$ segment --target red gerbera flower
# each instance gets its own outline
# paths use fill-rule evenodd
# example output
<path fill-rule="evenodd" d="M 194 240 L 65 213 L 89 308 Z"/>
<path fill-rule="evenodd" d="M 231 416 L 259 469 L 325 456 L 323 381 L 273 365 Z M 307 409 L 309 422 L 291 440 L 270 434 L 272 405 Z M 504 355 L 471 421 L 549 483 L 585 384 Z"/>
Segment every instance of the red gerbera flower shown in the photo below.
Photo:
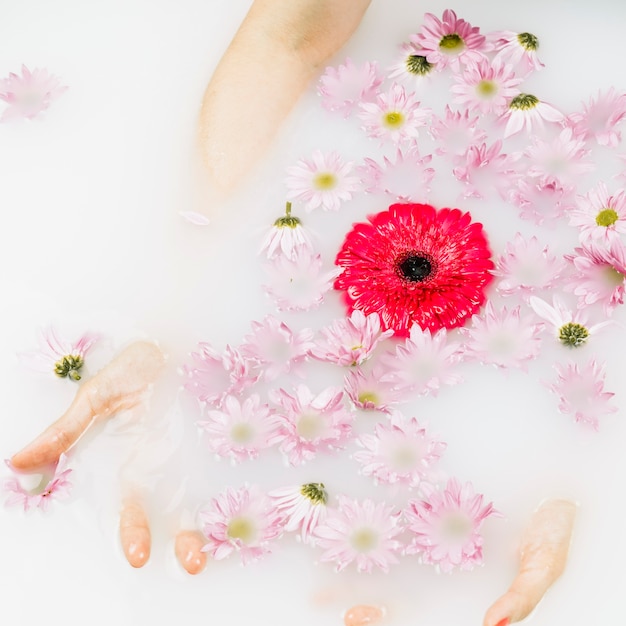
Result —
<path fill-rule="evenodd" d="M 386 210 L 369 217 L 369 223 L 357 223 L 347 235 L 335 262 L 344 270 L 334 283 L 335 288 L 344 291 L 344 298 L 350 310 L 359 309 L 366 313 L 379 312 L 383 328 L 392 328 L 398 336 L 407 336 L 414 322 L 424 329 L 436 330 L 461 326 L 485 302 L 485 289 L 492 279 L 490 271 L 494 268 L 488 243 L 481 224 L 471 221 L 471 215 L 456 209 L 445 208 L 438 210 L 426 204 L 393 204 Z"/>

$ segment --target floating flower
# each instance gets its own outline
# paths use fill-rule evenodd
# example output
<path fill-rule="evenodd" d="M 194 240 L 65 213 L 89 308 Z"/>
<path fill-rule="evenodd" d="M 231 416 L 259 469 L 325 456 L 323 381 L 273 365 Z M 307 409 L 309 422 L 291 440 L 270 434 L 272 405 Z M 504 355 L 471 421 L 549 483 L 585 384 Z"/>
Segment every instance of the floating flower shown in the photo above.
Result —
<path fill-rule="evenodd" d="M 563 217 L 568 211 L 576 206 L 574 196 L 574 186 L 554 179 L 544 178 L 533 178 L 522 176 L 517 178 L 509 193 L 509 200 L 519 208 L 519 214 L 522 219 L 530 220 L 539 226 L 547 221 L 556 221 Z"/>
<path fill-rule="evenodd" d="M 425 51 L 419 46 L 412 42 L 406 42 L 401 45 L 401 50 L 397 59 L 390 68 L 389 73 L 389 78 L 394 81 L 400 82 L 409 88 L 414 87 L 424 80 L 426 77 L 431 76 L 435 67 L 424 55 Z"/>
<path fill-rule="evenodd" d="M 58 461 L 51 472 L 45 472 L 41 477 L 40 483 L 30 490 L 24 487 L 18 473 L 14 470 L 10 462 L 6 461 L 7 466 L 15 473 L 12 477 L 4 480 L 4 491 L 10 495 L 5 502 L 6 506 L 21 505 L 24 511 L 34 508 L 46 511 L 53 500 L 60 500 L 68 498 L 71 492 L 72 484 L 69 480 L 69 476 L 73 470 L 68 468 L 68 460 L 66 454 L 61 454 Z"/>
<path fill-rule="evenodd" d="M 326 210 L 338 211 L 342 202 L 351 199 L 354 192 L 358 190 L 359 182 L 357 177 L 350 175 L 353 168 L 352 162 L 346 162 L 335 150 L 325 154 L 319 150 L 315 150 L 310 159 L 302 159 L 294 166 L 287 168 L 287 176 L 285 180 L 287 188 L 287 200 L 294 202 L 303 202 L 306 212 L 319 208 Z"/>
<path fill-rule="evenodd" d="M 359 117 L 363 122 L 363 128 L 369 137 L 378 138 L 382 141 L 389 140 L 397 144 L 403 141 L 417 138 L 419 134 L 419 128 L 427 125 L 431 114 L 430 110 L 421 108 L 420 102 L 416 100 L 413 93 L 407 93 L 402 85 L 394 83 L 386 93 L 381 93 L 374 102 L 363 102 L 359 105 L 361 110 Z"/>
<path fill-rule="evenodd" d="M 557 378 L 556 382 L 550 385 L 550 389 L 559 397 L 559 410 L 563 413 L 572 415 L 576 421 L 590 425 L 595 430 L 599 430 L 599 417 L 618 411 L 616 407 L 608 405 L 614 393 L 604 391 L 605 373 L 605 365 L 599 365 L 594 358 L 580 369 L 578 364 L 570 361 L 565 365 L 556 363 Z"/>
<path fill-rule="evenodd" d="M 319 450 L 326 451 L 342 448 L 345 442 L 351 435 L 353 416 L 344 405 L 342 389 L 330 387 L 315 396 L 305 385 L 298 385 L 293 395 L 282 389 L 269 391 L 270 400 L 277 405 L 276 414 L 279 424 L 279 428 L 276 440 L 291 465 L 297 465 L 314 458 Z"/>
<path fill-rule="evenodd" d="M 285 516 L 284 531 L 289 532 L 300 531 L 300 536 L 303 542 L 313 544 L 315 540 L 313 534 L 317 526 L 325 521 L 328 511 L 327 507 L 328 497 L 324 483 L 308 483 L 300 486 L 277 489 L 268 494 L 277 508 Z"/>
<path fill-rule="evenodd" d="M 534 95 L 525 93 L 521 93 L 513 98 L 509 104 L 508 110 L 503 114 L 502 119 L 507 121 L 504 131 L 504 137 L 507 138 L 525 129 L 528 133 L 532 133 L 543 128 L 545 121 L 552 123 L 562 123 L 565 119 L 564 115 L 551 105 L 545 102 L 541 101 Z"/>
<path fill-rule="evenodd" d="M 325 522 L 317 526 L 315 533 L 316 542 L 324 551 L 320 558 L 321 562 L 334 562 L 336 571 L 341 571 L 354 561 L 358 572 L 371 573 L 375 566 L 385 572 L 389 571 L 389 566 L 398 562 L 397 556 L 402 546 L 395 537 L 403 531 L 400 521 L 401 513 L 393 507 L 367 499 L 362 502 L 350 499 L 345 496 L 339 496 L 338 509 L 331 509 Z"/>
<path fill-rule="evenodd" d="M 322 337 L 317 340 L 316 345 L 311 349 L 311 354 L 314 358 L 335 363 L 341 366 L 347 366 L 360 365 L 371 356 L 378 343 L 394 333 L 389 330 L 382 331 L 379 314 L 375 313 L 365 314 L 356 308 L 351 313 L 349 317 L 336 320 L 328 326 L 321 329 Z"/>
<path fill-rule="evenodd" d="M 274 224 L 268 232 L 263 240 L 260 252 L 265 254 L 269 260 L 280 256 L 284 256 L 288 259 L 294 259 L 296 256 L 296 251 L 302 249 L 313 252 L 313 244 L 309 235 L 302 225 L 301 220 L 297 217 L 291 214 L 291 203 L 287 201 L 285 215 L 275 220 Z"/>
<path fill-rule="evenodd" d="M 389 412 L 390 406 L 406 399 L 407 390 L 397 387 L 394 381 L 386 379 L 387 369 L 379 366 L 375 366 L 370 372 L 366 373 L 358 367 L 348 371 L 345 377 L 345 391 L 355 407 L 365 410 L 375 410 Z"/>
<path fill-rule="evenodd" d="M 267 315 L 262 322 L 251 321 L 252 333 L 245 336 L 244 341 L 239 347 L 241 354 L 262 369 L 262 377 L 268 381 L 274 380 L 280 375 L 294 371 L 298 372 L 298 368 L 305 360 L 309 352 L 313 347 L 313 331 L 309 329 L 304 329 L 295 333 L 283 322 L 273 315 Z"/>
<path fill-rule="evenodd" d="M 246 459 L 254 459 L 258 457 L 260 451 L 271 446 L 277 433 L 277 422 L 273 418 L 270 407 L 266 404 L 261 404 L 258 394 L 253 394 L 241 402 L 236 396 L 227 395 L 221 403 L 220 408 L 207 411 L 207 419 L 198 422 L 199 427 L 208 434 L 207 441 L 209 450 L 222 457 L 229 457 L 235 462 L 240 462 Z"/>
<path fill-rule="evenodd" d="M 469 148 L 484 143 L 486 136 L 486 132 L 478 127 L 478 116 L 470 117 L 470 110 L 454 111 L 446 104 L 445 117 L 433 116 L 433 120 L 428 130 L 429 134 L 438 143 L 437 154 L 449 156 L 455 163 L 464 161 Z"/>
<path fill-rule="evenodd" d="M 626 94 L 616 92 L 612 87 L 605 93 L 599 92 L 596 100 L 592 96 L 588 103 L 583 105 L 583 111 L 569 115 L 569 121 L 573 126 L 574 134 L 584 140 L 594 138 L 599 145 L 617 147 L 621 140 L 621 133 L 616 126 L 626 118 Z"/>
<path fill-rule="evenodd" d="M 502 30 L 491 33 L 487 38 L 493 43 L 493 48 L 496 53 L 495 59 L 500 60 L 505 63 L 509 63 L 516 67 L 522 65 L 525 74 L 541 69 L 545 66 L 539 59 L 537 53 L 539 46 L 539 40 L 534 34 L 527 32 L 518 33 L 513 31 Z"/>
<path fill-rule="evenodd" d="M 228 487 L 210 502 L 208 506 L 200 511 L 199 517 L 203 533 L 208 540 L 202 550 L 209 553 L 216 560 L 221 560 L 229 556 L 234 552 L 239 552 L 244 566 L 271 552 L 271 542 L 282 534 L 283 516 L 269 497 L 254 486 L 247 486 L 237 489 Z"/>
<path fill-rule="evenodd" d="M 474 197 L 483 198 L 485 190 L 495 189 L 504 196 L 504 189 L 508 187 L 514 174 L 507 166 L 509 159 L 508 155 L 501 152 L 502 141 L 498 140 L 488 147 L 485 143 L 470 146 L 465 154 L 465 160 L 453 169 L 454 176 L 465 185 L 464 197 Z"/>
<path fill-rule="evenodd" d="M 542 324 L 537 324 L 531 316 L 521 317 L 520 305 L 510 310 L 504 306 L 497 311 L 491 302 L 487 302 L 484 311 L 472 318 L 472 327 L 461 329 L 466 338 L 465 349 L 465 355 L 486 364 L 493 364 L 500 368 L 519 367 L 526 371 L 528 361 L 535 359 L 539 355 L 541 344 L 541 336 Z"/>
<path fill-rule="evenodd" d="M 601 182 L 584 196 L 579 196 L 577 208 L 569 212 L 569 224 L 580 229 L 582 239 L 589 237 L 606 243 L 612 237 L 626 233 L 626 192 L 621 188 L 610 196 L 605 183 Z"/>
<path fill-rule="evenodd" d="M 411 41 L 425 51 L 425 55 L 428 61 L 436 65 L 439 70 L 449 66 L 455 71 L 459 71 L 461 62 L 465 64 L 478 62 L 483 56 L 483 52 L 488 51 L 490 47 L 486 42 L 485 36 L 481 35 L 478 27 L 473 27 L 466 21 L 457 17 L 455 12 L 449 9 L 444 11 L 441 21 L 433 13 L 426 13 L 420 31 L 415 35 L 411 36 Z"/>
<path fill-rule="evenodd" d="M 369 223 L 359 223 L 348 233 L 335 261 L 344 271 L 335 282 L 335 288 L 344 291 L 344 298 L 350 310 L 361 310 L 367 315 L 378 312 L 384 329 L 393 329 L 398 336 L 407 336 L 414 322 L 433 331 L 443 327 L 450 328 L 462 325 L 466 319 L 478 310 L 485 300 L 485 289 L 492 279 L 490 272 L 493 267 L 488 244 L 481 224 L 471 221 L 471 216 L 456 209 L 446 208 L 439 210 L 425 204 L 394 204 L 387 210 L 369 217 Z"/>
<path fill-rule="evenodd" d="M 407 529 L 414 536 L 406 549 L 406 554 L 418 554 L 423 563 L 436 565 L 442 572 L 449 572 L 456 568 L 463 570 L 470 570 L 483 562 L 482 546 L 483 540 L 480 529 L 485 519 L 493 514 L 498 515 L 491 502 L 483 506 L 483 495 L 476 494 L 470 481 L 464 484 L 453 478 L 448 481 L 444 490 L 438 490 L 429 485 L 424 485 L 425 499 L 410 501 L 404 513 L 408 524 Z"/>
<path fill-rule="evenodd" d="M 8 104 L 1 117 L 0 122 L 18 118 L 32 119 L 48 108 L 54 100 L 67 90 L 67 86 L 62 86 L 58 78 L 48 73 L 46 69 L 35 69 L 31 71 L 24 65 L 22 65 L 21 76 L 11 72 L 8 77 L 0 80 L 0 99 Z"/>
<path fill-rule="evenodd" d="M 501 278 L 495 287 L 502 296 L 510 296 L 518 293 L 525 297 L 542 290 L 552 288 L 561 277 L 565 270 L 566 264 L 564 260 L 551 254 L 547 245 L 543 246 L 535 235 L 527 239 L 518 232 L 511 241 L 506 244 L 505 251 L 496 259 L 496 267 L 493 271 L 494 275 Z"/>
<path fill-rule="evenodd" d="M 399 413 L 393 412 L 388 423 L 376 423 L 375 434 L 363 434 L 355 441 L 362 449 L 353 454 L 353 459 L 360 463 L 363 475 L 373 477 L 377 483 L 392 484 L 398 483 L 414 488 L 430 477 L 433 465 L 439 460 L 446 448 L 446 443 L 429 436 L 425 427 L 421 426 L 415 418 L 406 419 Z"/>
<path fill-rule="evenodd" d="M 331 66 L 327 67 L 318 84 L 318 92 L 322 98 L 322 104 L 327 110 L 341 112 L 346 118 L 356 109 L 361 102 L 374 100 L 383 79 L 378 74 L 377 64 L 368 62 L 360 66 L 355 66 L 351 59 L 347 58 L 344 64 L 335 68 Z"/>
<path fill-rule="evenodd" d="M 23 364 L 35 371 L 45 373 L 52 372 L 62 378 L 66 377 L 74 381 L 81 380 L 80 370 L 84 365 L 85 357 L 101 336 L 93 333 L 86 333 L 77 340 L 72 342 L 60 336 L 53 327 L 48 327 L 40 331 L 38 350 L 19 353 L 18 357 Z"/>

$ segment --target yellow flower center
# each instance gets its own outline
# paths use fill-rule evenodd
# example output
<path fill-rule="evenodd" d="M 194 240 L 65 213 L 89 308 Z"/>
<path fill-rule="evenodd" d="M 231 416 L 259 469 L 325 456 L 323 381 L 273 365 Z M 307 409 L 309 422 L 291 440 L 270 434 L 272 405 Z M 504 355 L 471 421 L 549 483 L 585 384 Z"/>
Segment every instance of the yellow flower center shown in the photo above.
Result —
<path fill-rule="evenodd" d="M 458 540 L 463 539 L 468 535 L 471 530 L 472 526 L 469 519 L 466 516 L 459 513 L 455 513 L 448 515 L 443 521 L 442 519 L 441 530 L 442 534 L 449 540 Z"/>
<path fill-rule="evenodd" d="M 254 433 L 254 429 L 248 423 L 242 422 L 234 425 L 231 430 L 230 435 L 232 440 L 236 443 L 242 444 L 249 443 L 253 439 Z"/>
<path fill-rule="evenodd" d="M 448 34 L 443 37 L 442 38 L 439 43 L 439 47 L 442 51 L 447 52 L 451 52 L 455 53 L 459 51 L 459 48 L 463 48 L 464 44 L 463 40 L 457 33 L 451 33 L 453 34 Z"/>
<path fill-rule="evenodd" d="M 297 424 L 296 429 L 297 434 L 304 439 L 312 440 L 319 436 L 322 431 L 323 426 L 321 417 L 319 415 L 311 414 L 307 415 L 305 414 L 300 417 Z"/>
<path fill-rule="evenodd" d="M 238 517 L 232 519 L 229 523 L 227 529 L 227 534 L 230 539 L 238 539 L 248 544 L 254 537 L 255 533 L 255 528 L 248 518 Z"/>
<path fill-rule="evenodd" d="M 398 111 L 390 111 L 385 114 L 383 118 L 383 122 L 386 127 L 394 129 L 400 127 L 405 123 L 405 118 L 403 113 Z"/>
<path fill-rule="evenodd" d="M 486 80 L 481 80 L 476 87 L 476 91 L 479 96 L 487 98 L 494 96 L 498 90 L 497 85 L 494 81 Z"/>
<path fill-rule="evenodd" d="M 596 224 L 599 226 L 608 227 L 614 224 L 619 218 L 619 216 L 615 210 L 611 208 L 605 208 L 599 212 L 596 217 Z"/>
<path fill-rule="evenodd" d="M 321 172 L 316 175 L 313 182 L 315 187 L 319 190 L 329 190 L 334 188 L 337 183 L 337 179 L 335 175 L 329 172 Z"/>
<path fill-rule="evenodd" d="M 362 391 L 358 396 L 358 400 L 360 404 L 372 403 L 376 406 L 379 402 L 379 397 L 372 391 Z"/>
<path fill-rule="evenodd" d="M 367 553 L 376 547 L 378 543 L 378 534 L 369 528 L 359 528 L 351 535 L 351 544 L 354 549 L 362 553 Z"/>

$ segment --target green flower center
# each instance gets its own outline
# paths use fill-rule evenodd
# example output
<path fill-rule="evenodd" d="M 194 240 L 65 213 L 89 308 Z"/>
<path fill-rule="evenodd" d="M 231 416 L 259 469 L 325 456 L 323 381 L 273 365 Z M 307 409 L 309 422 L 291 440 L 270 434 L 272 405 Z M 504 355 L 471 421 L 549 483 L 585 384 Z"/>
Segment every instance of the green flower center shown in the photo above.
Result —
<path fill-rule="evenodd" d="M 325 485 L 322 483 L 308 483 L 301 486 L 300 493 L 308 499 L 315 505 L 320 505 L 318 504 L 326 505 L 328 499 L 328 495 L 325 489 Z"/>
<path fill-rule="evenodd" d="M 522 93 L 512 99 L 509 105 L 509 108 L 519 110 L 529 110 L 537 106 L 539 99 L 533 95 L 527 94 Z"/>
<path fill-rule="evenodd" d="M 254 526 L 249 519 L 242 517 L 238 517 L 230 520 L 227 527 L 227 534 L 230 539 L 239 539 L 245 543 L 249 543 L 254 538 L 255 532 Z"/>
<path fill-rule="evenodd" d="M 397 111 L 393 111 L 385 114 L 383 119 L 383 123 L 389 128 L 399 128 L 404 124 L 405 118 L 402 112 Z"/>
<path fill-rule="evenodd" d="M 530 33 L 525 32 L 517 35 L 517 38 L 520 45 L 528 51 L 534 51 L 538 49 L 539 43 L 538 38 L 534 35 Z"/>
<path fill-rule="evenodd" d="M 378 543 L 378 534 L 370 528 L 359 528 L 351 535 L 351 544 L 354 549 L 362 553 L 367 553 L 376 547 Z"/>
<path fill-rule="evenodd" d="M 443 36 L 439 43 L 439 48 L 446 52 L 455 52 L 464 46 L 463 40 L 457 33 L 447 34 L 448 35 Z"/>
<path fill-rule="evenodd" d="M 494 81 L 486 80 L 481 80 L 476 87 L 477 94 L 483 97 L 490 97 L 496 94 L 498 90 L 497 85 Z"/>
<path fill-rule="evenodd" d="M 611 208 L 605 208 L 599 212 L 596 217 L 596 224 L 599 226 L 608 227 L 612 225 L 619 220 L 619 216 L 615 210 Z"/>
<path fill-rule="evenodd" d="M 565 345 L 575 347 L 579 347 L 585 343 L 589 335 L 588 330 L 583 325 L 576 323 L 570 322 L 563 325 L 559 330 L 559 340 Z"/>
<path fill-rule="evenodd" d="M 415 55 L 409 55 L 406 60 L 406 67 L 408 72 L 415 75 L 421 76 L 425 76 L 433 69 L 434 65 L 429 62 L 425 56 Z"/>
<path fill-rule="evenodd" d="M 79 355 L 66 355 L 54 364 L 54 371 L 57 376 L 62 377 L 68 377 L 72 380 L 77 381 L 81 380 L 81 376 L 78 372 L 84 364 L 83 358 Z"/>
<path fill-rule="evenodd" d="M 371 403 L 375 405 L 379 404 L 379 399 L 377 395 L 372 391 L 363 391 L 358 395 L 358 399 L 359 403 L 364 404 Z"/>
<path fill-rule="evenodd" d="M 334 174 L 327 172 L 322 172 L 317 174 L 314 178 L 313 182 L 315 187 L 320 190 L 329 190 L 335 187 L 337 182 L 337 178 Z"/>

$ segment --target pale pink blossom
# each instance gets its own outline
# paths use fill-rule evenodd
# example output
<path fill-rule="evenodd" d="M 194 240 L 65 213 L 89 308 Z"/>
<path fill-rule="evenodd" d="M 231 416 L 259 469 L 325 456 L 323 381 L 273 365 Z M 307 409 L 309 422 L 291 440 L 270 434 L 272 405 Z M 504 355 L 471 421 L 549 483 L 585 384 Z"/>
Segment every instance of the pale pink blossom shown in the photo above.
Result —
<path fill-rule="evenodd" d="M 306 360 L 309 351 L 314 347 L 313 330 L 306 328 L 296 332 L 291 330 L 287 324 L 273 315 L 267 315 L 262 322 L 251 321 L 252 333 L 244 336 L 244 341 L 239 347 L 240 353 L 262 370 L 261 376 L 267 381 L 275 380 L 279 375 L 294 372 L 298 374 L 300 365 Z"/>
<path fill-rule="evenodd" d="M 445 489 L 441 490 L 427 484 L 422 489 L 425 494 L 425 499 L 410 501 L 404 512 L 408 531 L 412 534 L 412 538 L 406 549 L 406 554 L 418 554 L 422 563 L 435 565 L 441 572 L 450 572 L 454 569 L 470 570 L 483 562 L 483 539 L 480 530 L 485 519 L 492 515 L 499 515 L 491 503 L 483 504 L 483 494 L 476 494 L 471 483 L 467 482 L 463 485 L 455 478 L 448 480 Z"/>
<path fill-rule="evenodd" d="M 582 240 L 590 237 L 606 244 L 610 238 L 626 233 L 626 192 L 622 189 L 617 190 L 614 194 L 610 195 L 605 183 L 601 182 L 586 194 L 578 197 L 577 207 L 569 212 L 569 224 L 579 228 Z"/>
<path fill-rule="evenodd" d="M 345 391 L 355 407 L 365 410 L 374 410 L 388 412 L 391 406 L 406 400 L 409 392 L 405 389 L 398 389 L 392 381 L 385 380 L 386 368 L 375 365 L 372 370 L 366 373 L 362 368 L 357 367 L 348 371 L 345 377 Z"/>
<path fill-rule="evenodd" d="M 282 488 L 274 490 L 268 494 L 277 508 L 285 516 L 284 528 L 286 532 L 300 531 L 300 537 L 303 543 L 315 544 L 315 539 L 313 534 L 317 526 L 325 521 L 328 511 L 327 503 L 328 497 L 324 483 L 308 483 L 301 485 Z"/>
<path fill-rule="evenodd" d="M 506 122 L 504 133 L 504 137 L 507 138 L 512 136 L 523 130 L 529 134 L 536 133 L 544 128 L 544 122 L 559 124 L 565 121 L 564 115 L 554 107 L 531 94 L 521 93 L 511 100 L 507 110 L 500 118 Z"/>
<path fill-rule="evenodd" d="M 464 197 L 472 197 L 483 198 L 487 190 L 495 189 L 502 194 L 505 187 L 510 184 L 509 179 L 515 174 L 508 168 L 509 160 L 507 154 L 501 153 L 502 141 L 498 140 L 488 147 L 485 143 L 478 145 L 473 145 L 469 147 L 465 155 L 465 160 L 453 169 L 454 176 L 465 185 Z"/>
<path fill-rule="evenodd" d="M 350 201 L 359 187 L 359 178 L 352 175 L 353 163 L 345 160 L 335 151 L 324 153 L 320 150 L 314 150 L 310 159 L 300 159 L 296 165 L 288 167 L 285 182 L 287 189 L 286 196 L 289 202 L 302 202 L 307 212 L 320 208 L 329 211 L 338 211 L 343 201 Z"/>
<path fill-rule="evenodd" d="M 306 246 L 299 246 L 293 249 L 291 258 L 282 255 L 275 258 L 264 267 L 269 277 L 269 282 L 263 286 L 265 291 L 274 301 L 279 311 L 305 311 L 319 306 L 324 300 L 324 296 L 333 286 L 334 281 L 344 269 L 335 266 L 327 271 L 323 271 L 323 261 L 321 255 L 313 253 Z"/>
<path fill-rule="evenodd" d="M 569 115 L 569 121 L 573 126 L 575 135 L 587 140 L 594 138 L 599 145 L 608 146 L 614 148 L 618 146 L 621 141 L 621 133 L 617 126 L 626 118 L 626 93 L 617 93 L 612 86 L 606 93 L 598 92 L 597 99 L 591 97 L 587 104 L 583 104 L 583 110 Z"/>
<path fill-rule="evenodd" d="M 274 259 L 281 256 L 290 259 L 295 259 L 298 250 L 303 249 L 312 253 L 314 249 L 312 240 L 308 232 L 303 226 L 301 221 L 298 217 L 291 215 L 291 203 L 288 202 L 285 215 L 276 219 L 273 225 L 268 231 L 265 236 L 261 246 L 260 253 L 264 254 L 269 259 Z"/>
<path fill-rule="evenodd" d="M 398 389 L 409 390 L 422 394 L 429 394 L 436 395 L 442 385 L 455 385 L 463 379 L 453 371 L 461 359 L 462 352 L 460 343 L 456 341 L 449 341 L 447 331 L 443 328 L 433 334 L 427 329 L 423 330 L 415 323 L 411 328 L 409 337 L 392 352 L 381 354 L 380 361 L 385 366 L 387 372 L 381 379 L 395 385 Z"/>
<path fill-rule="evenodd" d="M 238 489 L 227 487 L 198 513 L 202 531 L 207 540 L 202 550 L 210 554 L 213 559 L 221 560 L 238 551 L 244 566 L 271 552 L 273 540 L 277 539 L 283 532 L 283 517 L 271 499 L 256 486 L 245 486 Z"/>
<path fill-rule="evenodd" d="M 551 221 L 555 222 L 564 216 L 571 209 L 575 207 L 574 185 L 565 184 L 553 178 L 532 178 L 520 175 L 515 181 L 514 187 L 510 189 L 509 198 L 512 203 L 519 208 L 519 214 L 522 219 L 530 220 L 539 225 Z"/>
<path fill-rule="evenodd" d="M 319 360 L 332 362 L 342 366 L 360 365 L 370 357 L 380 341 L 394 334 L 392 328 L 382 332 L 380 318 L 377 312 L 366 315 L 357 308 L 348 317 L 335 320 L 328 326 L 321 329 L 321 337 L 317 339 L 315 346 L 311 349 L 311 356 Z"/>
<path fill-rule="evenodd" d="M 182 373 L 185 379 L 184 388 L 201 401 L 210 404 L 218 405 L 227 394 L 237 394 L 258 380 L 258 375 L 251 370 L 255 364 L 248 359 L 243 357 L 238 350 L 228 345 L 222 353 L 217 352 L 208 342 L 198 342 L 199 351 L 191 353 L 191 364 L 182 366 Z"/>
<path fill-rule="evenodd" d="M 395 161 L 392 161 L 384 155 L 382 165 L 374 159 L 368 157 L 364 158 L 364 165 L 357 168 L 361 176 L 365 191 L 369 193 L 376 193 L 381 191 L 392 197 L 394 201 L 408 202 L 424 201 L 430 192 L 430 184 L 435 174 L 435 169 L 429 166 L 432 160 L 432 155 L 421 156 L 417 146 L 414 142 L 407 150 L 397 149 Z"/>
<path fill-rule="evenodd" d="M 463 162 L 470 146 L 482 145 L 486 138 L 486 132 L 478 127 L 479 116 L 471 117 L 469 110 L 459 111 L 454 111 L 446 104 L 445 117 L 434 116 L 428 131 L 432 138 L 438 143 L 437 154 L 442 155 L 448 155 L 455 163 Z"/>
<path fill-rule="evenodd" d="M 426 13 L 420 31 L 415 35 L 411 36 L 411 41 L 424 50 L 428 61 L 436 65 L 439 70 L 449 66 L 455 71 L 459 71 L 461 62 L 465 64 L 478 62 L 491 47 L 486 41 L 485 36 L 481 35 L 478 27 L 474 27 L 464 20 L 458 18 L 453 10 L 448 9 L 443 12 L 441 20 L 431 13 Z"/>
<path fill-rule="evenodd" d="M 367 499 L 360 502 L 341 495 L 338 499 L 338 508 L 330 510 L 325 522 L 317 526 L 315 532 L 316 544 L 324 550 L 319 561 L 335 563 L 335 571 L 341 571 L 354 562 L 358 573 L 371 573 L 375 567 L 387 573 L 389 566 L 398 562 L 397 556 L 403 546 L 396 537 L 402 532 L 401 512 L 394 507 Z"/>
<path fill-rule="evenodd" d="M 291 465 L 299 465 L 314 458 L 319 451 L 327 452 L 342 448 L 351 435 L 353 416 L 344 403 L 344 394 L 340 388 L 330 387 L 315 395 L 304 385 L 300 384 L 294 390 L 293 395 L 282 389 L 270 390 L 269 395 L 270 399 L 276 406 L 276 415 L 279 425 L 276 440 Z"/>
<path fill-rule="evenodd" d="M 544 300 L 535 296 L 530 297 L 529 304 L 537 315 L 550 324 L 553 336 L 565 346 L 576 347 L 584 345 L 590 336 L 611 324 L 611 320 L 605 320 L 592 325 L 588 325 L 588 315 L 586 309 L 577 309 L 573 311 L 567 307 L 565 303 L 558 295 L 554 295 L 552 306 Z"/>
<path fill-rule="evenodd" d="M 84 365 L 85 357 L 99 339 L 100 335 L 93 333 L 86 333 L 73 342 L 62 337 L 54 327 L 50 326 L 40 330 L 38 341 L 40 349 L 26 352 L 18 353 L 18 359 L 27 367 L 35 371 L 43 373 L 53 373 L 60 377 L 67 377 L 76 382 L 81 379 L 80 370 Z"/>
<path fill-rule="evenodd" d="M 400 47 L 400 52 L 389 69 L 388 78 L 393 81 L 401 83 L 408 88 L 416 88 L 425 82 L 433 73 L 435 66 L 427 60 L 424 50 L 413 42 L 403 42 Z"/>
<path fill-rule="evenodd" d="M 523 80 L 516 76 L 511 65 L 504 64 L 497 60 L 491 60 L 485 57 L 474 63 L 467 66 L 462 73 L 455 76 L 456 83 L 451 88 L 452 93 L 455 94 L 454 102 L 473 110 L 479 111 L 483 114 L 492 113 L 498 115 L 505 111 L 510 101 L 521 92 L 517 87 Z"/>
<path fill-rule="evenodd" d="M 363 128 L 369 137 L 381 139 L 381 144 L 388 140 L 396 144 L 411 139 L 416 139 L 419 135 L 419 129 L 427 125 L 430 119 L 431 113 L 430 109 L 422 108 L 414 93 L 407 93 L 402 85 L 394 82 L 388 91 L 379 94 L 374 102 L 361 102 L 359 117 L 363 123 Z"/>
<path fill-rule="evenodd" d="M 515 68 L 521 67 L 523 75 L 525 76 L 534 71 L 542 69 L 544 65 L 538 58 L 537 51 L 539 44 L 538 38 L 533 34 L 526 32 L 519 33 L 512 31 L 503 30 L 493 32 L 487 35 L 488 41 L 492 42 L 494 51 L 496 52 L 495 58 L 505 63 L 511 63 Z"/>
<path fill-rule="evenodd" d="M 489 300 L 481 313 L 472 317 L 472 326 L 460 330 L 466 338 L 465 345 L 465 356 L 485 364 L 491 364 L 501 368 L 516 367 L 526 371 L 528 367 L 528 362 L 536 359 L 540 352 L 542 324 L 536 322 L 533 316 L 521 316 L 520 305 L 509 310 L 505 305 L 497 310 Z"/>
<path fill-rule="evenodd" d="M 3 481 L 3 491 L 9 495 L 5 502 L 6 506 L 19 505 L 26 511 L 32 508 L 46 511 L 53 500 L 60 500 L 67 499 L 70 495 L 72 487 L 69 476 L 73 470 L 68 467 L 68 460 L 66 454 L 61 454 L 53 469 L 42 474 L 38 484 L 30 489 L 22 486 L 29 475 L 16 471 L 12 466 L 9 460 L 5 462 L 12 471 L 14 476 Z M 39 473 L 35 476 L 39 479 Z"/>
<path fill-rule="evenodd" d="M 8 104 L 1 117 L 0 122 L 19 118 L 32 119 L 48 108 L 53 101 L 66 91 L 67 87 L 60 84 L 60 80 L 45 69 L 38 69 L 30 70 L 22 64 L 21 75 L 10 72 L 8 77 L 0 80 L 0 99 Z"/>
<path fill-rule="evenodd" d="M 206 419 L 198 422 L 198 426 L 207 434 L 206 440 L 209 450 L 221 457 L 227 457 L 237 463 L 258 457 L 260 451 L 271 446 L 277 433 L 278 425 L 269 406 L 261 403 L 260 398 L 257 394 L 253 394 L 241 401 L 237 396 L 227 395 L 223 400 L 219 409 L 208 410 Z"/>
<path fill-rule="evenodd" d="M 348 57 L 344 64 L 335 68 L 331 66 L 327 67 L 318 84 L 318 92 L 322 98 L 322 104 L 327 110 L 341 112 L 346 118 L 364 101 L 370 101 L 374 99 L 383 80 L 378 74 L 378 68 L 376 63 L 366 62 L 358 67 Z"/>
<path fill-rule="evenodd" d="M 624 299 L 626 272 L 626 248 L 622 242 L 614 238 L 607 247 L 599 245 L 592 240 L 575 249 L 575 255 L 566 255 L 566 259 L 573 265 L 574 273 L 565 287 L 578 296 L 578 307 L 581 308 L 598 302 L 602 304 L 606 313 L 611 314 L 617 305 L 622 304 Z"/>
<path fill-rule="evenodd" d="M 549 387 L 559 398 L 559 411 L 573 416 L 575 421 L 590 425 L 595 430 L 599 430 L 599 419 L 604 416 L 617 411 L 617 407 L 608 404 L 615 393 L 604 391 L 605 375 L 605 366 L 597 363 L 595 359 L 591 359 L 582 367 L 571 361 L 566 364 L 555 364 L 558 379 Z"/>
<path fill-rule="evenodd" d="M 353 459 L 361 465 L 361 473 L 366 476 L 371 476 L 377 483 L 390 484 L 402 484 L 412 488 L 418 487 L 423 481 L 431 479 L 433 466 L 437 463 L 446 448 L 446 443 L 428 435 L 426 428 L 420 425 L 416 418 L 407 419 L 398 412 L 392 412 L 388 423 L 376 423 L 374 434 L 364 434 L 357 438 L 356 443 L 362 449 L 353 454 Z"/>
<path fill-rule="evenodd" d="M 549 245 L 545 245 L 535 236 L 526 239 L 519 231 L 511 241 L 507 242 L 504 252 L 496 258 L 496 266 L 492 273 L 500 279 L 496 286 L 497 291 L 504 296 L 519 294 L 526 298 L 532 294 L 545 289 L 553 288 L 564 273 L 567 266 L 565 260 L 550 253 Z"/>

